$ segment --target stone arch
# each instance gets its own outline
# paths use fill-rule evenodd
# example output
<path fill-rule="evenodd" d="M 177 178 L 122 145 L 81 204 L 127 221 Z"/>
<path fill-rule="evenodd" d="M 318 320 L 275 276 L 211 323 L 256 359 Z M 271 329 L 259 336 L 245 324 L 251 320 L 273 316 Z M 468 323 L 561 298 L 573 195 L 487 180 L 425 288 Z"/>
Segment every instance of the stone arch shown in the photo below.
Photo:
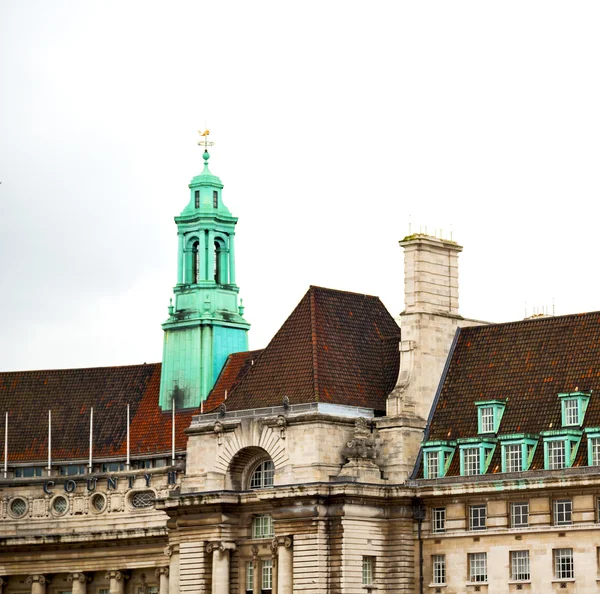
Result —
<path fill-rule="evenodd" d="M 231 433 L 226 433 L 224 442 L 220 448 L 220 452 L 215 465 L 215 471 L 223 473 L 226 477 L 225 481 L 227 489 L 237 489 L 246 488 L 244 481 L 246 477 L 245 472 L 249 473 L 254 466 L 263 460 L 271 459 L 275 467 L 275 481 L 277 481 L 277 472 L 288 463 L 289 459 L 285 449 L 285 441 L 280 438 L 279 431 L 250 419 L 246 419 Z"/>
<path fill-rule="evenodd" d="M 232 459 L 226 477 L 226 489 L 237 490 L 244 490 L 248 489 L 251 474 L 258 464 L 271 458 L 268 452 L 260 447 L 251 446 L 240 450 Z"/>

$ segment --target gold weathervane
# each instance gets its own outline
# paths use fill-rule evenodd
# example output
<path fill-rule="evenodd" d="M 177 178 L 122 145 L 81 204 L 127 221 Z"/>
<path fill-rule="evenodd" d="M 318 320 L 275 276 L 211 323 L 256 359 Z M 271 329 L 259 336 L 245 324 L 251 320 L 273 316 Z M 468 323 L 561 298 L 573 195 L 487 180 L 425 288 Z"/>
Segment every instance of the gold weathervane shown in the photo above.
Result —
<path fill-rule="evenodd" d="M 201 138 L 198 143 L 199 146 L 204 146 L 206 152 L 208 146 L 213 146 L 215 143 L 208 140 L 208 136 L 210 135 L 210 131 L 207 129 L 203 132 L 199 130 L 198 132 Z"/>

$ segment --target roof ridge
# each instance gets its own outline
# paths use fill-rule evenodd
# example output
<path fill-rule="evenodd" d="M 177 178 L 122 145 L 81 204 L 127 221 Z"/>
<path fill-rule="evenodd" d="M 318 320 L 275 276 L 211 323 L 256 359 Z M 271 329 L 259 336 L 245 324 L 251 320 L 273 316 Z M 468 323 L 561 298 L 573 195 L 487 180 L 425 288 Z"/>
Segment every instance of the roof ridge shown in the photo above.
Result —
<path fill-rule="evenodd" d="M 314 292 L 315 287 L 311 285 L 309 290 L 310 298 L 310 311 L 311 333 L 311 342 L 313 366 L 313 385 L 316 402 L 319 402 L 319 390 L 318 369 L 318 365 L 316 331 L 316 320 Z"/>
<path fill-rule="evenodd" d="M 310 285 L 309 290 L 317 289 L 320 290 L 331 292 L 347 294 L 361 296 L 370 298 L 379 299 L 379 296 L 354 291 L 350 291 L 341 289 L 336 289 L 314 285 Z"/>
<path fill-rule="evenodd" d="M 484 323 L 472 326 L 466 326 L 462 329 L 469 332 L 488 328 L 492 328 L 501 326 L 539 324 L 543 323 L 548 324 L 555 322 L 557 323 L 568 318 L 580 318 L 585 316 L 600 315 L 600 310 L 595 311 L 574 313 L 561 315 L 538 317 L 540 318 L 530 318 L 519 320 L 514 320 L 505 322 L 489 323 Z"/>
<path fill-rule="evenodd" d="M 77 371 L 103 370 L 112 369 L 122 369 L 140 367 L 140 368 L 161 365 L 161 362 L 145 363 L 143 363 L 124 365 L 102 366 L 86 367 L 64 368 L 42 369 L 32 369 L 8 371 L 0 371 L 0 375 L 17 374 L 44 373 L 72 372 Z"/>

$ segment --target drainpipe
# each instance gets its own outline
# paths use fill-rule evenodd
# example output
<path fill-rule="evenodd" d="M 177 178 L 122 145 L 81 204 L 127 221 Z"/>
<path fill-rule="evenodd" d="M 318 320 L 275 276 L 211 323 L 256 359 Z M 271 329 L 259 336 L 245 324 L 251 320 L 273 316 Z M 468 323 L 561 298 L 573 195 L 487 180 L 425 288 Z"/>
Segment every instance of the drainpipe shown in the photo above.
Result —
<path fill-rule="evenodd" d="M 422 527 L 422 523 L 425 518 L 425 508 L 421 500 L 417 498 L 415 498 L 412 505 L 413 519 L 417 519 L 418 525 L 419 558 L 419 594 L 423 594 L 424 581 L 423 568 L 423 550 Z"/>

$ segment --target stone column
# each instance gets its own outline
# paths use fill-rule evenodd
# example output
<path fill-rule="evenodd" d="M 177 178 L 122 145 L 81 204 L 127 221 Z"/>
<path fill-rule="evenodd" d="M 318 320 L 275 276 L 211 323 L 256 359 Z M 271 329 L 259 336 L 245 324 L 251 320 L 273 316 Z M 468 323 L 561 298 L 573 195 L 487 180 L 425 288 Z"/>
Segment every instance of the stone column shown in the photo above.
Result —
<path fill-rule="evenodd" d="M 214 260 L 215 256 L 214 235 L 214 230 L 209 230 L 207 237 L 207 243 L 208 243 L 206 251 L 207 260 L 206 263 L 206 280 L 210 281 L 214 281 Z"/>
<path fill-rule="evenodd" d="M 252 547 L 253 559 L 252 561 L 253 565 L 253 594 L 257 594 L 261 592 L 262 586 L 262 569 L 258 555 L 258 549 L 257 545 Z"/>
<path fill-rule="evenodd" d="M 198 280 L 201 281 L 206 280 L 207 276 L 206 257 L 206 234 L 202 229 L 199 234 L 198 255 L 198 269 L 199 271 L 198 276 L 199 276 Z"/>
<path fill-rule="evenodd" d="M 46 576 L 39 574 L 35 574 L 27 576 L 26 583 L 31 585 L 31 594 L 46 594 L 46 585 L 51 582 Z"/>
<path fill-rule="evenodd" d="M 159 594 L 169 594 L 169 567 L 160 567 L 155 570 L 155 574 L 159 582 Z"/>
<path fill-rule="evenodd" d="M 87 594 L 87 583 L 92 580 L 82 572 L 74 572 L 67 575 L 67 580 L 72 586 L 72 594 Z"/>
<path fill-rule="evenodd" d="M 126 574 L 118 570 L 112 570 L 105 573 L 105 579 L 109 581 L 109 590 L 110 594 L 124 594 L 125 586 L 125 580 L 130 577 Z"/>
<path fill-rule="evenodd" d="M 278 553 L 278 559 L 277 568 L 278 572 L 277 583 L 277 594 L 293 594 L 293 559 L 292 536 L 286 536 L 280 539 L 277 551 Z"/>
<path fill-rule="evenodd" d="M 178 257 L 177 280 L 177 284 L 181 284 L 183 283 L 185 259 L 184 246 L 184 238 L 183 233 L 178 233 Z"/>
<path fill-rule="evenodd" d="M 215 543 L 208 543 L 206 550 L 210 555 L 211 551 L 213 556 L 212 579 L 212 594 L 229 594 L 229 586 L 230 578 L 229 574 L 230 560 L 230 551 L 235 550 L 235 543 L 231 542 L 217 542 Z"/>

